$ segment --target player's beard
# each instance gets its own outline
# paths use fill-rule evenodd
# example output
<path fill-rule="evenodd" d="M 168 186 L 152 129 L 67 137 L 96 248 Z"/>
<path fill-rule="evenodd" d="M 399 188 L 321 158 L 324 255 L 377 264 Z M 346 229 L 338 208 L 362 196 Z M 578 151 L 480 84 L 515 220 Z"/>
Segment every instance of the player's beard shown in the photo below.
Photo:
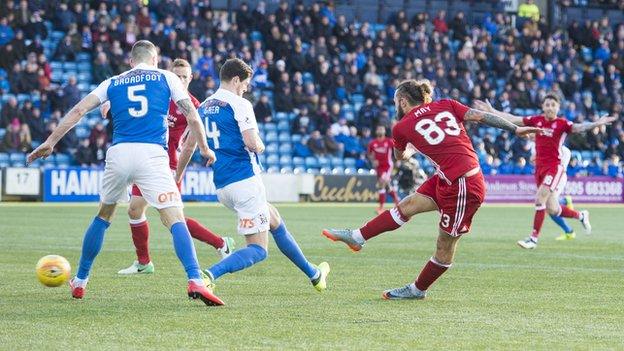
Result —
<path fill-rule="evenodd" d="M 396 112 L 396 118 L 397 120 L 401 120 L 404 117 L 405 113 L 405 112 L 401 106 L 398 106 Z"/>

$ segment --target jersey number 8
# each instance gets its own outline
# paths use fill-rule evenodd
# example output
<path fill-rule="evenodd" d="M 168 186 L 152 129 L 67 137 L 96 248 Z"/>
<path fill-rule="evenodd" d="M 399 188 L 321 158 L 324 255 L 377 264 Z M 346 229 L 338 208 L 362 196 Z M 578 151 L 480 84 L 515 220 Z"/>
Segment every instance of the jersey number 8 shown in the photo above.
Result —
<path fill-rule="evenodd" d="M 415 130 L 424 137 L 425 140 L 431 145 L 437 145 L 442 142 L 447 134 L 453 136 L 459 136 L 461 131 L 460 127 L 456 121 L 455 117 L 447 110 L 436 115 L 433 120 L 429 119 L 422 119 L 416 123 Z M 447 126 L 443 129 L 438 127 L 437 122 L 445 122 Z"/>
<path fill-rule="evenodd" d="M 141 92 L 146 89 L 145 84 L 139 84 L 141 85 L 129 86 L 127 91 L 128 95 L 128 101 L 135 102 L 140 104 L 139 110 L 134 107 L 129 108 L 128 111 L 131 116 L 137 118 L 143 117 L 147 114 L 148 110 L 148 101 L 146 96 L 136 94 L 137 92 Z"/>

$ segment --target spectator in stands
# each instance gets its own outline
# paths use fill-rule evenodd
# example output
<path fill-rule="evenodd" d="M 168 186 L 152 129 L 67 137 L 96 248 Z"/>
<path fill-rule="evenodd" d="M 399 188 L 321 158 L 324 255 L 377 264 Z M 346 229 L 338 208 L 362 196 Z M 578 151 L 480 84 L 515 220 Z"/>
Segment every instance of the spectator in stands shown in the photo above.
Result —
<path fill-rule="evenodd" d="M 537 23 L 540 18 L 540 12 L 539 7 L 535 4 L 533 0 L 526 0 L 518 6 L 518 16 L 521 18 L 529 19 Z"/>
<path fill-rule="evenodd" d="M 339 143 L 336 139 L 335 135 L 333 133 L 331 128 L 327 128 L 325 134 L 324 138 L 324 143 L 328 154 L 333 156 L 342 158 L 344 153 L 344 145 Z"/>
<path fill-rule="evenodd" d="M 91 145 L 96 145 L 97 143 L 97 139 L 102 138 L 103 138 L 104 144 L 106 144 L 108 139 L 106 130 L 104 124 L 100 121 L 98 121 L 92 129 L 89 136 L 89 140 Z"/>
<path fill-rule="evenodd" d="M 258 122 L 265 123 L 272 121 L 272 111 L 267 94 L 261 94 L 260 98 L 254 107 L 254 113 Z"/>
<path fill-rule="evenodd" d="M 12 40 L 15 35 L 13 29 L 10 25 L 9 27 L 8 21 L 6 17 L 2 17 L 1 19 L 0 17 L 0 46 L 3 46 L 7 44 Z"/>
<path fill-rule="evenodd" d="M 32 142 L 28 128 L 28 125 L 24 124 L 22 126 L 16 118 L 10 125 L 8 129 L 0 146 L 0 150 L 4 152 L 24 152 L 22 153 L 30 152 L 32 149 L 31 144 Z"/>
<path fill-rule="evenodd" d="M 81 97 L 80 92 L 77 86 L 77 80 L 75 76 L 70 76 L 67 83 L 63 88 L 63 110 L 68 111 L 71 107 L 76 105 L 80 100 Z"/>
<path fill-rule="evenodd" d="M 351 133 L 349 126 L 347 125 L 347 121 L 345 117 L 340 117 L 332 124 L 330 128 L 332 132 L 332 133 L 337 139 L 341 136 L 349 136 Z"/>
<path fill-rule="evenodd" d="M 106 151 L 107 149 L 106 140 L 105 136 L 101 135 L 95 140 L 95 142 L 92 146 L 93 153 L 94 157 L 94 162 L 92 162 L 96 165 L 103 165 L 106 157 Z"/>
<path fill-rule="evenodd" d="M 579 160 L 575 157 L 572 157 L 569 164 L 567 170 L 567 176 L 573 178 L 580 175 L 584 175 L 583 172 L 583 167 L 579 164 Z"/>
<path fill-rule="evenodd" d="M 4 70 L 8 71 L 13 68 L 15 64 L 19 61 L 18 53 L 16 53 L 14 49 L 12 44 L 9 43 L 3 46 L 0 46 L 0 69 L 4 69 Z"/>
<path fill-rule="evenodd" d="M 321 134 L 319 130 L 314 130 L 310 135 L 308 142 L 307 140 L 307 145 L 311 152 L 316 156 L 325 156 L 327 150 L 324 139 Z"/>
<path fill-rule="evenodd" d="M 36 141 L 40 143 L 44 141 L 45 133 L 45 122 L 42 117 L 40 109 L 36 107 L 32 109 L 32 113 L 26 118 L 26 122 L 30 130 L 30 133 L 33 141 Z"/>
<path fill-rule="evenodd" d="M 67 61 L 74 61 L 76 56 L 75 46 L 73 45 L 71 36 L 67 35 L 58 45 L 54 55 L 54 60 Z"/>
<path fill-rule="evenodd" d="M 617 177 L 621 178 L 624 176 L 622 168 L 622 164 L 620 162 L 620 156 L 616 154 L 613 154 L 608 160 L 605 165 L 604 174 L 608 175 L 608 176 L 616 178 Z"/>
<path fill-rule="evenodd" d="M 0 128 L 8 128 L 11 123 L 15 120 L 17 120 L 19 124 L 25 123 L 24 117 L 18 105 L 17 100 L 14 96 L 9 96 L 6 104 L 3 104 L 2 108 L 0 112 Z"/>
<path fill-rule="evenodd" d="M 343 146 L 344 152 L 345 157 L 359 158 L 364 152 L 364 150 L 360 143 L 358 136 L 358 129 L 354 126 L 349 127 L 349 134 L 344 136 L 344 134 L 336 136 L 336 140 L 340 142 Z"/>
<path fill-rule="evenodd" d="M 95 163 L 95 159 L 93 150 L 91 147 L 90 142 L 88 138 L 83 138 L 85 139 L 80 140 L 80 144 L 74 156 L 77 164 L 84 167 L 90 166 Z"/>
<path fill-rule="evenodd" d="M 92 69 L 93 69 L 93 79 L 95 83 L 99 83 L 114 75 L 113 70 L 108 61 L 106 53 L 101 52 L 97 54 L 97 57 Z"/>

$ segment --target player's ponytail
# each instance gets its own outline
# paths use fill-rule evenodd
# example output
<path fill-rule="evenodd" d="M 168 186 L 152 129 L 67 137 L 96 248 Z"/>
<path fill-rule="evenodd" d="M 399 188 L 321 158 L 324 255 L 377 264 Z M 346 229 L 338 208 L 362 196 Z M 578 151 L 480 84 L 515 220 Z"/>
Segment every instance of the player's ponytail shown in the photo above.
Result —
<path fill-rule="evenodd" d="M 433 89 L 430 82 L 427 80 L 407 80 L 400 83 L 397 87 L 397 95 L 400 95 L 405 98 L 413 105 L 420 105 L 424 103 L 430 103 L 432 100 L 432 93 Z"/>

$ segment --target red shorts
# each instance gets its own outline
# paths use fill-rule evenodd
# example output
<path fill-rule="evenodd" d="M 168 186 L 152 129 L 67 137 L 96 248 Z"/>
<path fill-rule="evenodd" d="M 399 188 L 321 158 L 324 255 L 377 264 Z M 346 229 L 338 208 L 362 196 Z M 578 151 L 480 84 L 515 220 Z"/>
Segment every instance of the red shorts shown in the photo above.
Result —
<path fill-rule="evenodd" d="M 386 166 L 381 166 L 376 168 L 376 175 L 378 180 L 383 180 L 387 182 L 391 181 L 392 167 L 388 165 Z"/>
<path fill-rule="evenodd" d="M 535 179 L 537 187 L 544 185 L 548 187 L 551 191 L 555 191 L 562 179 L 565 174 L 565 170 L 562 165 L 558 165 L 548 166 L 537 166 L 535 173 Z"/>
<path fill-rule="evenodd" d="M 430 198 L 435 202 L 440 212 L 440 219 L 439 228 L 443 231 L 452 236 L 459 236 L 470 231 L 471 222 L 474 215 L 484 200 L 486 191 L 486 187 L 483 174 L 480 172 L 472 176 L 459 178 L 449 185 L 445 180 L 440 179 L 438 175 L 434 175 L 426 181 L 417 189 L 417 193 Z"/>
<path fill-rule="evenodd" d="M 137 196 L 142 197 L 142 194 L 139 188 L 134 183 L 132 186 L 131 195 L 133 196 Z M 178 183 L 176 184 L 181 194 L 181 183 Z"/>

